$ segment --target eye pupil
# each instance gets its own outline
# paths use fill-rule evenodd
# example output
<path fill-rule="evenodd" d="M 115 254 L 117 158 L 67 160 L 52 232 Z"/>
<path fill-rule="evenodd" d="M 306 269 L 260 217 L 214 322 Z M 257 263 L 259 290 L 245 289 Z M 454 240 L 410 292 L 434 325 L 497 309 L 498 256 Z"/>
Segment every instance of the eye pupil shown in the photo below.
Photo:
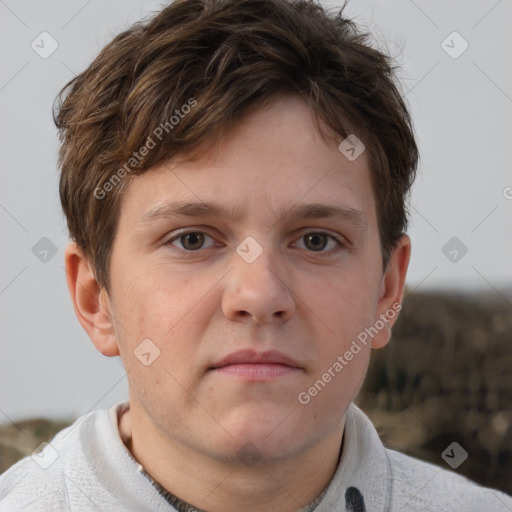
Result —
<path fill-rule="evenodd" d="M 306 246 L 308 246 L 308 242 L 312 241 L 314 246 L 311 248 L 314 250 L 320 250 L 324 249 L 327 243 L 327 236 L 324 234 L 319 233 L 315 233 L 313 234 L 309 234 L 305 236 L 306 244 Z M 319 240 L 324 242 L 319 244 L 322 246 L 320 246 L 316 245 L 319 241 Z"/>
<path fill-rule="evenodd" d="M 195 232 L 193 233 L 188 233 L 182 236 L 181 238 L 183 246 L 184 247 L 190 250 L 194 250 L 200 248 L 204 242 L 204 234 Z M 195 247 L 190 247 L 189 242 L 193 245 L 199 245 Z"/>

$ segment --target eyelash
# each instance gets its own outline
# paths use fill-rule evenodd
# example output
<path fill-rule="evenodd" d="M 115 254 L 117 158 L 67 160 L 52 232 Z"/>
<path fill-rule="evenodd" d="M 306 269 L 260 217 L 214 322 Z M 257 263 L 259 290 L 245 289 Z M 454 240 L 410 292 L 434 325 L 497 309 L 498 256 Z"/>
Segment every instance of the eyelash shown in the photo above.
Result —
<path fill-rule="evenodd" d="M 307 251 L 314 254 L 320 254 L 326 256 L 330 256 L 336 254 L 341 251 L 346 249 L 347 247 L 346 243 L 339 238 L 329 233 L 321 231 L 307 231 L 301 235 L 298 239 L 299 240 L 307 235 L 316 234 L 326 235 L 329 238 L 337 243 L 338 247 L 329 251 Z M 213 237 L 207 233 L 199 230 L 190 230 L 181 232 L 164 243 L 164 245 L 172 247 L 172 250 L 176 250 L 185 254 L 189 253 L 191 254 L 198 253 L 204 248 L 193 250 L 180 249 L 172 246 L 172 243 L 180 238 L 189 234 L 203 234 L 213 239 Z"/>

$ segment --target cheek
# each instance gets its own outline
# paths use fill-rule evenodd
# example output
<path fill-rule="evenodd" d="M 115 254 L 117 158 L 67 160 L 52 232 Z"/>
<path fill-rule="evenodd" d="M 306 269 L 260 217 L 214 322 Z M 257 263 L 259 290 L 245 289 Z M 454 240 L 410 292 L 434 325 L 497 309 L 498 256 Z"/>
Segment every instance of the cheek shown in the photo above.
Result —
<path fill-rule="evenodd" d="M 341 270 L 335 278 L 324 282 L 322 287 L 318 285 L 318 280 L 313 279 L 308 288 L 317 290 L 314 297 L 310 295 L 305 302 L 311 310 L 319 319 L 324 320 L 325 328 L 333 338 L 341 342 L 348 336 L 353 336 L 373 322 L 377 304 L 378 281 L 375 275 L 362 268 L 357 269 L 355 265 Z"/>
<path fill-rule="evenodd" d="M 190 305 L 198 302 L 191 299 L 177 287 L 164 286 L 161 281 L 158 286 L 148 280 L 133 284 L 123 299 L 123 327 L 117 330 L 120 337 L 121 357 L 125 368 L 129 373 L 128 377 L 131 393 L 137 397 L 140 403 L 151 403 L 154 409 L 162 412 L 169 409 L 169 396 L 185 404 L 191 403 L 191 398 L 183 389 L 194 391 L 196 374 L 192 371 L 197 355 L 204 326 L 201 326 L 199 318 L 192 313 L 196 310 Z"/>
<path fill-rule="evenodd" d="M 137 277 L 126 277 L 117 290 L 116 310 L 119 317 L 123 319 L 129 333 L 124 332 L 123 337 L 127 335 L 153 337 L 160 339 L 164 333 L 173 327 L 184 313 L 188 306 L 189 300 L 187 280 L 174 277 L 160 269 L 147 266 L 142 270 L 138 270 L 135 266 L 133 272 Z"/>
<path fill-rule="evenodd" d="M 339 423 L 340 416 L 357 395 L 363 383 L 368 367 L 370 350 L 366 347 L 353 356 L 349 362 L 344 358 L 342 364 L 336 356 L 344 357 L 344 350 L 332 356 L 331 360 L 310 383 L 309 387 L 303 389 L 297 397 L 301 407 L 309 408 L 307 417 L 314 420 L 312 426 L 318 429 L 318 418 L 322 419 L 324 428 L 328 429 Z"/>
<path fill-rule="evenodd" d="M 182 382 L 191 380 L 190 369 L 197 357 L 203 335 L 214 310 L 211 296 L 206 295 L 203 288 L 189 283 L 189 278 L 155 278 L 151 272 L 144 278 L 132 280 L 121 295 L 121 301 L 117 303 L 117 314 L 121 325 L 116 329 L 123 361 L 127 367 L 137 372 L 141 371 L 140 362 L 134 355 L 134 350 L 137 354 L 145 344 L 146 352 L 158 354 L 158 358 L 151 364 L 152 373 L 159 368 L 162 380 L 169 377 L 163 372 L 165 368 Z"/>

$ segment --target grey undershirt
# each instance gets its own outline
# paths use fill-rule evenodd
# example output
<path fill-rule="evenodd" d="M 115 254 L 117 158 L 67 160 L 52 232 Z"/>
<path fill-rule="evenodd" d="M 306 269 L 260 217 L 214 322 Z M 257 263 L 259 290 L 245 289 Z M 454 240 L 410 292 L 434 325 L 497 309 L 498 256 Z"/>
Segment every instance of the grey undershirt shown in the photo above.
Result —
<path fill-rule="evenodd" d="M 197 508 L 182 500 L 167 490 L 156 481 L 146 472 L 142 466 L 134 460 L 138 466 L 137 468 L 152 484 L 159 492 L 161 496 L 179 512 L 206 512 L 203 510 Z M 322 493 L 309 504 L 298 512 L 313 512 L 322 500 L 327 491 L 327 486 Z"/>

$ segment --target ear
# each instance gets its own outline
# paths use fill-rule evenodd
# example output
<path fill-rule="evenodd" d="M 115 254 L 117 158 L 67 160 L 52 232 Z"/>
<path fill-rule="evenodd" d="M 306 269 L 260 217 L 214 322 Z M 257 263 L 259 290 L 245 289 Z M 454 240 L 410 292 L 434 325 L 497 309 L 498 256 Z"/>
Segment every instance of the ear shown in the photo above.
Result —
<path fill-rule="evenodd" d="M 388 343 L 391 337 L 391 327 L 395 324 L 402 306 L 405 284 L 405 280 L 409 263 L 411 251 L 411 242 L 409 236 L 403 234 L 391 254 L 385 273 L 382 277 L 380 293 L 377 306 L 377 315 L 375 319 L 376 325 L 379 321 L 385 323 L 372 340 L 372 348 L 382 348 Z"/>
<path fill-rule="evenodd" d="M 114 329 L 113 319 L 111 311 L 110 299 L 105 289 L 100 287 L 96 280 L 89 264 L 82 251 L 75 242 L 70 242 L 66 248 L 65 253 L 65 263 L 67 283 L 77 318 L 99 351 L 106 356 L 120 355 Z"/>

